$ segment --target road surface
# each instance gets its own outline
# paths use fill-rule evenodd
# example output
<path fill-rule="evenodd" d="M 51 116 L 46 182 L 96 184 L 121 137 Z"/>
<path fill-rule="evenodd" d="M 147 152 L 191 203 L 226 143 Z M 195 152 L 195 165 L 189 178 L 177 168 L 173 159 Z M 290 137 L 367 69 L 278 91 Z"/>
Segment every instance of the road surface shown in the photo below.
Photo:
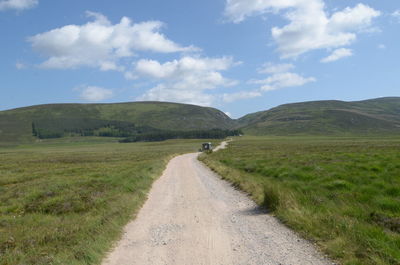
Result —
<path fill-rule="evenodd" d="M 197 160 L 198 153 L 192 153 L 176 157 L 170 161 L 162 176 L 154 183 L 147 200 L 137 217 L 125 227 L 123 237 L 102 263 L 104 265 L 242 265 L 303 265 L 312 264 L 319 265 L 332 263 L 315 250 L 312 244 L 300 238 L 293 232 L 281 224 L 273 217 L 259 210 L 256 205 L 244 194 L 234 189 Z"/>

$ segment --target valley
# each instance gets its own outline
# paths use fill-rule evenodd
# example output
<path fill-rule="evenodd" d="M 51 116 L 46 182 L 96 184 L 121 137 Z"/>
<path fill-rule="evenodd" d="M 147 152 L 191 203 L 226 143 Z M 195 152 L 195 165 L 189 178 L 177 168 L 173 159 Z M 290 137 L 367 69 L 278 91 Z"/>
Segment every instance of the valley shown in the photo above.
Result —
<path fill-rule="evenodd" d="M 109 253 L 121 237 L 124 242 L 147 245 L 148 252 L 161 251 L 160 255 L 146 256 L 155 264 L 186 264 L 186 256 L 175 256 L 170 253 L 183 252 L 196 253 L 199 264 L 243 262 L 237 264 L 276 264 L 300 264 L 331 264 L 319 250 L 341 264 L 398 264 L 400 202 L 399 198 L 400 98 L 381 98 L 356 102 L 324 101 L 287 104 L 266 111 L 250 114 L 238 119 L 232 119 L 217 109 L 176 103 L 142 102 L 111 104 L 62 104 L 34 106 L 0 112 L 0 264 L 127 264 L 144 262 L 145 256 L 134 257 L 117 248 L 115 255 Z M 148 232 L 157 227 L 182 227 L 172 240 L 154 248 L 145 237 L 139 241 L 136 233 L 121 234 L 130 221 L 135 228 L 136 222 L 149 223 Z M 219 175 L 210 172 L 195 159 L 201 143 L 211 141 L 216 145 L 228 136 L 233 138 L 226 149 L 202 155 L 198 158 Z M 187 153 L 193 153 L 176 165 L 172 176 L 159 178 L 169 162 L 174 157 Z M 270 241 L 255 237 L 244 239 L 238 231 L 268 231 L 273 222 Z M 234 207 L 258 216 L 257 227 L 247 227 L 253 217 L 234 212 Z M 220 177 L 249 195 L 255 204 L 232 190 L 228 183 L 219 181 Z M 286 246 L 294 255 L 270 247 L 263 249 L 261 241 L 268 245 Z M 172 209 L 163 206 L 154 196 L 169 197 Z M 290 227 L 304 239 L 283 235 L 292 232 L 284 226 Z M 152 224 L 145 220 L 158 213 L 159 223 Z M 172 221 L 179 213 L 183 216 L 181 225 Z M 211 231 L 219 232 L 207 239 L 202 236 Z M 232 216 L 243 221 L 228 225 Z M 201 251 L 185 249 L 190 246 L 201 247 Z M 219 242 L 219 238 L 228 238 L 229 244 Z M 181 205 L 187 205 L 188 212 L 181 212 Z M 285 245 L 282 240 L 302 243 Z M 179 183 L 189 176 L 192 182 Z M 195 196 L 198 189 L 208 192 Z M 172 213 L 170 221 L 162 218 Z M 154 195 L 153 182 L 159 193 Z M 171 178 L 169 185 L 160 184 Z M 201 197 L 205 204 L 195 202 Z M 186 238 L 198 238 L 197 243 Z M 246 201 L 245 206 L 235 201 Z M 228 256 L 217 256 L 224 251 Z M 143 250 L 132 249 L 134 254 Z M 219 230 L 226 225 L 231 228 Z M 257 249 L 249 250 L 250 245 Z"/>
<path fill-rule="evenodd" d="M 192 134 L 194 139 L 203 134 L 212 133 L 212 130 L 218 130 L 217 134 L 225 134 L 225 136 L 232 136 L 240 134 L 253 135 L 319 135 L 344 136 L 359 135 L 363 136 L 374 135 L 396 135 L 400 133 L 400 98 L 392 97 L 353 102 L 333 101 L 320 101 L 286 104 L 267 110 L 246 115 L 238 119 L 232 119 L 221 111 L 214 108 L 183 104 L 160 102 L 142 102 L 103 104 L 62 104 L 40 105 L 4 111 L 0 111 L 0 146 L 13 145 L 20 143 L 31 143 L 41 139 L 69 137 L 92 136 L 115 137 L 137 139 L 167 138 L 182 137 L 187 134 Z"/>

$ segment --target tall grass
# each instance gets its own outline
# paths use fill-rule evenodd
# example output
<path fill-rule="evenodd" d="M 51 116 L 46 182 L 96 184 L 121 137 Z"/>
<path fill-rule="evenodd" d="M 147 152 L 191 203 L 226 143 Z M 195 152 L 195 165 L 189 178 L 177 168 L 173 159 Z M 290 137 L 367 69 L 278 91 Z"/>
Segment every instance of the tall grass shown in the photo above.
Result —
<path fill-rule="evenodd" d="M 314 138 L 310 137 L 292 138 L 280 138 L 254 137 L 252 138 L 238 138 L 229 145 L 228 149 L 201 157 L 205 163 L 235 185 L 251 194 L 256 202 L 267 207 L 282 221 L 306 237 L 316 242 L 328 255 L 344 264 L 357 264 L 361 265 L 376 264 L 400 264 L 400 139 L 392 138 L 381 139 L 367 138 Z"/>
<path fill-rule="evenodd" d="M 105 253 L 119 236 L 122 228 L 135 214 L 146 199 L 146 195 L 152 183 L 162 172 L 168 160 L 175 154 L 196 151 L 200 144 L 197 140 L 178 140 L 155 143 L 142 143 L 128 144 L 106 143 L 88 138 L 92 142 L 69 142 L 65 140 L 58 142 L 53 140 L 36 145 L 0 150 L 0 265 L 25 264 L 33 265 L 58 264 L 99 264 Z"/>

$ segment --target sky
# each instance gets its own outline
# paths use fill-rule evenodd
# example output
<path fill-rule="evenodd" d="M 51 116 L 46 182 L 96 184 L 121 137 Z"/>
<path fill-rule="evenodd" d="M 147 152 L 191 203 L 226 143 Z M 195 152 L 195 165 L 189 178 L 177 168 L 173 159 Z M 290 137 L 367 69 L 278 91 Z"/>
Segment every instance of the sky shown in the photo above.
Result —
<path fill-rule="evenodd" d="M 351 101 L 390 96 L 400 96 L 400 6 L 397 0 L 207 0 L 198 1 L 176 0 L 149 0 L 143 1 L 121 0 L 0 0 L 0 110 L 40 104 L 57 103 L 106 103 L 140 101 L 163 101 L 193 104 L 218 108 L 234 118 L 287 103 L 318 100 L 340 100 Z"/>

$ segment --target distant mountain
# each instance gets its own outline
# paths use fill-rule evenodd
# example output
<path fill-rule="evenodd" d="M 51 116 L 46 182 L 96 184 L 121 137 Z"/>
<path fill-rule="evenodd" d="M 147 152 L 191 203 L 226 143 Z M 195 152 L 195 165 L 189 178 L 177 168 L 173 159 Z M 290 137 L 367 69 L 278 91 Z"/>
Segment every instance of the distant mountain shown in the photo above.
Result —
<path fill-rule="evenodd" d="M 216 109 L 192 105 L 161 102 L 133 102 L 131 103 L 101 104 L 60 104 L 40 105 L 9 110 L 0 112 L 0 142 L 32 142 L 36 137 L 49 138 L 61 137 L 66 134 L 112 136 L 125 136 L 130 133 L 143 133 L 156 132 L 160 130 L 199 130 L 216 128 L 225 129 L 234 127 L 234 121 L 222 112 Z"/>
<path fill-rule="evenodd" d="M 361 134 L 365 135 L 372 134 L 400 134 L 400 97 L 388 97 L 354 102 L 334 101 L 318 101 L 288 104 L 282 105 L 272 109 L 247 115 L 237 120 L 237 127 L 240 127 L 245 133 L 255 135 L 282 135 L 303 134 L 326 135 Z"/>
<path fill-rule="evenodd" d="M 272 109 L 247 115 L 234 121 L 218 109 L 185 104 L 158 102 L 141 102 L 106 104 L 55 104 L 34 106 L 4 111 L 0 111 L 0 143 L 27 143 L 39 138 L 54 138 L 72 135 L 85 136 L 105 136 L 126 137 L 145 134 L 158 135 L 166 131 L 179 131 L 180 135 L 184 131 L 219 129 L 241 129 L 245 134 L 254 135 L 367 135 L 400 134 L 400 97 L 392 97 L 353 102 L 333 101 L 316 101 L 281 105 Z"/>

